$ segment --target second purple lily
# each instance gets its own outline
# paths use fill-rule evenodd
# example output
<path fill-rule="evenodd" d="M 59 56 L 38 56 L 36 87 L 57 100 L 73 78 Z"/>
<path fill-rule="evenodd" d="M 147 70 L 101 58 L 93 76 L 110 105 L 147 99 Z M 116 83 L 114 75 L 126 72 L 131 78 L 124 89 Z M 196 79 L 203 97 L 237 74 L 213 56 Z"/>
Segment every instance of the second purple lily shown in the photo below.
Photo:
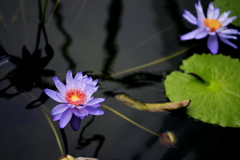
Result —
<path fill-rule="evenodd" d="M 238 30 L 234 29 L 229 29 L 228 30 L 227 25 L 237 18 L 236 16 L 232 17 L 228 17 L 231 12 L 232 11 L 225 12 L 220 15 L 220 11 L 219 8 L 214 8 L 213 3 L 211 2 L 208 7 L 207 14 L 207 19 L 203 13 L 203 9 L 200 1 L 198 1 L 198 4 L 195 4 L 195 8 L 197 13 L 197 17 L 193 16 L 189 11 L 185 10 L 183 17 L 190 23 L 198 26 L 198 28 L 188 33 L 181 36 L 180 39 L 183 40 L 197 39 L 201 39 L 209 35 L 207 42 L 207 45 L 212 54 L 217 54 L 219 46 L 218 42 L 218 38 L 224 43 L 236 49 L 238 47 L 227 39 L 237 39 L 237 37 L 232 35 L 239 35 L 240 33 Z"/>

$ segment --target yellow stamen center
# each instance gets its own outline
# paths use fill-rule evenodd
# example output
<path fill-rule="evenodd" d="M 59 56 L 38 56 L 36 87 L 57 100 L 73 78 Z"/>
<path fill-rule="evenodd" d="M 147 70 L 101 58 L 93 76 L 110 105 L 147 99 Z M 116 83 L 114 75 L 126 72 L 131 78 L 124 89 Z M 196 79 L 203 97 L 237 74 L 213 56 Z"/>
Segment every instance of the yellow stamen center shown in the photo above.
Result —
<path fill-rule="evenodd" d="M 211 32 L 215 32 L 215 30 L 216 30 L 221 27 L 222 27 L 221 21 L 220 23 L 218 20 L 214 19 L 206 19 L 208 18 L 204 19 L 204 25 L 209 28 Z"/>
<path fill-rule="evenodd" d="M 70 89 L 66 91 L 65 97 L 66 101 L 72 105 L 76 105 L 77 106 L 83 104 L 86 100 L 86 94 L 79 89 Z"/>

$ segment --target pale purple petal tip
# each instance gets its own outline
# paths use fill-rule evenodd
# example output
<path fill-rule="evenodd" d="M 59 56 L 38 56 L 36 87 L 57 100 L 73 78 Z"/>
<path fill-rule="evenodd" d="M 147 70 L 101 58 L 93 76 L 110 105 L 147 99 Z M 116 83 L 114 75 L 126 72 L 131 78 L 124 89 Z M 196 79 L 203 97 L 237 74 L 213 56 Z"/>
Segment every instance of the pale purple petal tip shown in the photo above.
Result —
<path fill-rule="evenodd" d="M 61 120 L 60 119 L 62 115 L 62 113 L 55 115 L 52 116 L 52 120 L 55 121 Z"/>
<path fill-rule="evenodd" d="M 80 109 L 76 108 L 72 109 L 73 112 L 75 116 L 76 116 L 80 118 L 82 118 L 88 115 L 88 110 L 85 108 Z"/>
<path fill-rule="evenodd" d="M 46 93 L 49 97 L 58 102 L 62 103 L 65 101 L 62 99 L 60 99 L 61 95 L 60 97 L 59 93 L 50 89 L 44 89 L 45 95 Z"/>
<path fill-rule="evenodd" d="M 72 75 L 72 73 L 69 69 L 66 76 L 66 83 L 67 89 L 74 87 L 74 81 Z"/>
<path fill-rule="evenodd" d="M 210 2 L 208 7 L 207 14 L 207 18 L 212 19 L 214 14 L 214 7 L 212 2 Z"/>
<path fill-rule="evenodd" d="M 68 123 L 71 119 L 72 117 L 72 113 L 71 109 L 69 109 L 65 111 L 62 115 L 60 119 L 59 126 L 60 128 L 64 128 Z"/>
<path fill-rule="evenodd" d="M 218 50 L 218 43 L 217 36 L 209 36 L 207 43 L 207 45 L 212 54 L 217 54 Z"/>
<path fill-rule="evenodd" d="M 61 94 L 62 95 L 64 96 L 66 92 L 66 86 L 55 76 L 54 78 L 53 76 L 53 80 L 55 84 L 55 85 Z"/>
<path fill-rule="evenodd" d="M 95 98 L 91 100 L 86 103 L 85 105 L 88 106 L 94 105 L 102 102 L 105 101 L 105 98 Z"/>
<path fill-rule="evenodd" d="M 195 36 L 195 39 L 201 39 L 207 36 L 208 34 L 208 32 L 203 30 L 203 31 L 198 32 Z"/>
<path fill-rule="evenodd" d="M 69 107 L 68 108 L 67 104 L 60 104 L 56 106 L 52 109 L 51 113 L 52 115 L 56 115 L 62 113 L 68 109 Z"/>
<path fill-rule="evenodd" d="M 104 113 L 105 112 L 101 110 L 96 108 L 90 107 L 86 107 L 86 109 L 87 109 L 89 114 L 94 115 L 103 115 Z"/>
<path fill-rule="evenodd" d="M 237 46 L 228 40 L 220 37 L 220 40 L 226 44 L 236 49 L 239 48 Z"/>
<path fill-rule="evenodd" d="M 197 25 L 197 21 L 196 17 L 192 15 L 189 11 L 185 10 L 183 15 L 182 15 L 186 20 L 192 24 Z"/>
<path fill-rule="evenodd" d="M 81 118 L 79 118 L 74 115 L 73 115 L 70 121 L 70 122 L 72 129 L 76 131 L 79 130 L 81 123 Z"/>

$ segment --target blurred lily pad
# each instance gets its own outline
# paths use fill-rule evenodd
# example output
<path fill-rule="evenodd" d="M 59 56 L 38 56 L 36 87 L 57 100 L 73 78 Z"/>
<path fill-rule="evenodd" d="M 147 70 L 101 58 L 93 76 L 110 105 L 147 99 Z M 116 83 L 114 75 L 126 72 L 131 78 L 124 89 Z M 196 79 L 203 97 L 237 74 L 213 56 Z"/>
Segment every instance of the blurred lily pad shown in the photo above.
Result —
<path fill-rule="evenodd" d="M 231 23 L 237 26 L 240 26 L 240 11 L 239 7 L 240 5 L 240 1 L 238 0 L 214 0 L 214 6 L 220 8 L 221 12 L 230 11 L 232 11 L 231 15 L 233 16 L 237 16 L 238 18 Z"/>
<path fill-rule="evenodd" d="M 186 109 L 186 113 L 190 116 L 196 119 L 209 123 L 213 124 L 217 124 L 221 126 L 234 127 L 240 127 L 240 62 L 238 59 L 234 59 L 228 56 L 220 55 L 205 54 L 201 55 L 195 54 L 193 56 L 183 61 L 182 65 L 180 67 L 184 72 L 174 71 L 169 75 L 165 79 L 164 83 L 166 90 L 166 94 L 171 101 L 176 101 L 184 99 L 192 99 L 191 104 Z"/>

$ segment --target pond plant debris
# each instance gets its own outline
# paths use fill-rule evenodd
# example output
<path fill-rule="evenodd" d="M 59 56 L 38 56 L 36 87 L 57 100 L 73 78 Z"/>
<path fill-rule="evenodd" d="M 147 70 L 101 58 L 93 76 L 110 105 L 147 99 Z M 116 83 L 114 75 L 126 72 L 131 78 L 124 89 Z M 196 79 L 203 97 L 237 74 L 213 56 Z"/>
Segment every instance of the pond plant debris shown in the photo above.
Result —
<path fill-rule="evenodd" d="M 152 112 L 156 112 L 169 111 L 179 109 L 185 107 L 186 107 L 190 104 L 191 100 L 190 99 L 175 101 L 177 102 L 156 103 L 146 103 L 133 98 L 125 93 L 119 93 L 115 95 L 115 97 L 116 99 L 122 102 L 128 106 L 139 110 L 143 110 Z"/>

